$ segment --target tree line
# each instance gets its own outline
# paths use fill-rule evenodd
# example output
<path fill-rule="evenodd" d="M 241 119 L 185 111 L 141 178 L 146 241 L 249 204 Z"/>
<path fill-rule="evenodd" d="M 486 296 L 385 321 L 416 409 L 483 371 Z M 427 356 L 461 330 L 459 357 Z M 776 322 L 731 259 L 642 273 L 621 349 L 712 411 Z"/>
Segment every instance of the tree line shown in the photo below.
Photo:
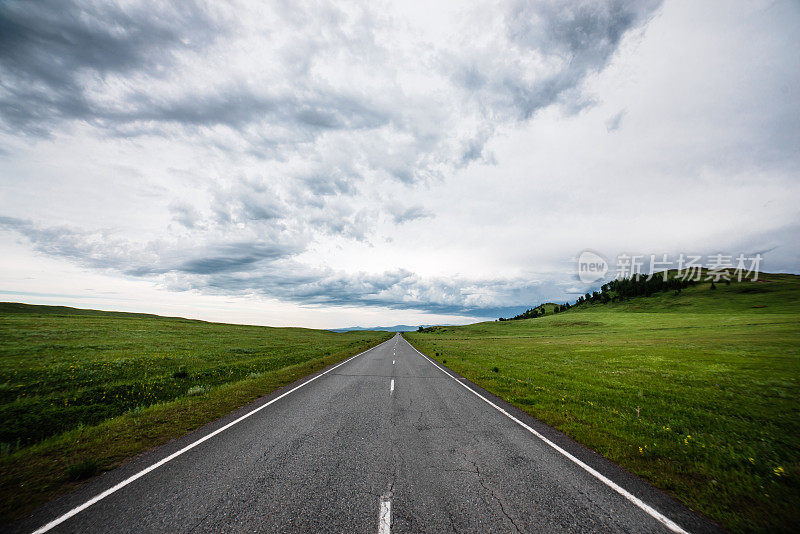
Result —
<path fill-rule="evenodd" d="M 536 318 L 547 314 L 545 305 L 541 305 L 537 307 L 529 309 L 519 315 L 509 318 L 499 318 L 498 321 L 504 321 L 524 319 Z M 552 312 L 550 315 L 563 312 L 571 308 L 572 304 L 566 303 L 562 305 L 555 304 Z"/>
<path fill-rule="evenodd" d="M 574 304 L 555 305 L 552 314 L 563 312 L 575 306 L 585 305 L 589 303 L 597 303 L 604 304 L 610 302 L 618 302 L 641 296 L 648 296 L 665 291 L 674 291 L 676 295 L 686 288 L 696 284 L 696 280 L 677 277 L 669 277 L 665 280 L 662 276 L 649 277 L 639 274 L 626 278 L 616 279 L 602 285 L 599 291 L 594 291 L 579 297 Z M 535 318 L 546 315 L 545 305 L 541 305 L 510 318 L 499 318 L 498 321 L 504 321 Z M 715 288 L 712 282 L 712 290 Z"/>

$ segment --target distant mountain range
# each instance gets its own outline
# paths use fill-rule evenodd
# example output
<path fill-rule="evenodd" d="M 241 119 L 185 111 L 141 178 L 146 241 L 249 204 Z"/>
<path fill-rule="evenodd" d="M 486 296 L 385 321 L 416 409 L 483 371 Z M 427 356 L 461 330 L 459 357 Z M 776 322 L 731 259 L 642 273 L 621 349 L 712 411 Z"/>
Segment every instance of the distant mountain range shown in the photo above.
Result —
<path fill-rule="evenodd" d="M 330 329 L 331 331 L 338 332 L 358 331 L 367 330 L 379 331 L 400 332 L 405 332 L 416 331 L 420 326 L 427 327 L 435 325 L 420 325 L 415 326 L 403 325 L 394 325 L 396 326 L 382 327 L 361 327 L 359 326 L 335 329 Z M 437 326 L 451 326 L 449 325 L 436 325 Z"/>

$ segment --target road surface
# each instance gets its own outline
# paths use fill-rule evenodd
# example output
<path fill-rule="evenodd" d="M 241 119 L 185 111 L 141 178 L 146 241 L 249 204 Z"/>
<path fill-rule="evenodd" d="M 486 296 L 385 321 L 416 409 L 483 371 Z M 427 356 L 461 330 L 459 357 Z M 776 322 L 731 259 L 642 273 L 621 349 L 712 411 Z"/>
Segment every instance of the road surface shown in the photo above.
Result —
<path fill-rule="evenodd" d="M 71 494 L 51 502 L 11 528 L 23 532 L 325 532 L 369 533 L 441 532 L 714 532 L 716 528 L 661 492 L 428 359 L 398 336 L 323 372 L 293 384 L 183 438 L 167 444 L 93 480 Z"/>

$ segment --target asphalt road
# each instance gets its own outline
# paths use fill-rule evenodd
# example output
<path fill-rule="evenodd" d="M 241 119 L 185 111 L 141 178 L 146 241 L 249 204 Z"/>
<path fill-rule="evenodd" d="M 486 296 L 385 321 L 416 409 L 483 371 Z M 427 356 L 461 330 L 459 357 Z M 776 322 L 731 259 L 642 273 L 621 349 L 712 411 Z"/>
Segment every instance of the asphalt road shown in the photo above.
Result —
<path fill-rule="evenodd" d="M 669 532 L 669 525 L 690 532 L 713 532 L 716 527 L 634 476 L 427 359 L 398 336 L 320 375 L 311 376 L 193 433 L 139 457 L 43 507 L 11 529 L 29 533 L 50 523 L 50 532 L 548 532 Z M 51 522 L 71 511 L 75 514 L 54 526 Z M 74 511 L 99 496 L 103 497 L 79 512 Z M 208 439 L 176 455 L 202 438 Z"/>

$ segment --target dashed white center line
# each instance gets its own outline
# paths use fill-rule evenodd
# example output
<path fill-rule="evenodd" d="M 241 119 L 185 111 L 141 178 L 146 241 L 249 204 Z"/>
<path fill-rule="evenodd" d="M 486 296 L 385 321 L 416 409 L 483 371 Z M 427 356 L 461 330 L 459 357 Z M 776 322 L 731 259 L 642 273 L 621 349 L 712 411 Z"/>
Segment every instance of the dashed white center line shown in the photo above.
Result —
<path fill-rule="evenodd" d="M 394 379 L 392 379 L 390 383 L 390 394 L 393 393 L 395 385 Z"/>
<path fill-rule="evenodd" d="M 382 496 L 380 502 L 380 506 L 378 530 L 378 534 L 389 534 L 391 525 L 391 498 L 387 496 Z"/>
<path fill-rule="evenodd" d="M 392 364 L 395 365 L 395 360 L 393 360 Z"/>

